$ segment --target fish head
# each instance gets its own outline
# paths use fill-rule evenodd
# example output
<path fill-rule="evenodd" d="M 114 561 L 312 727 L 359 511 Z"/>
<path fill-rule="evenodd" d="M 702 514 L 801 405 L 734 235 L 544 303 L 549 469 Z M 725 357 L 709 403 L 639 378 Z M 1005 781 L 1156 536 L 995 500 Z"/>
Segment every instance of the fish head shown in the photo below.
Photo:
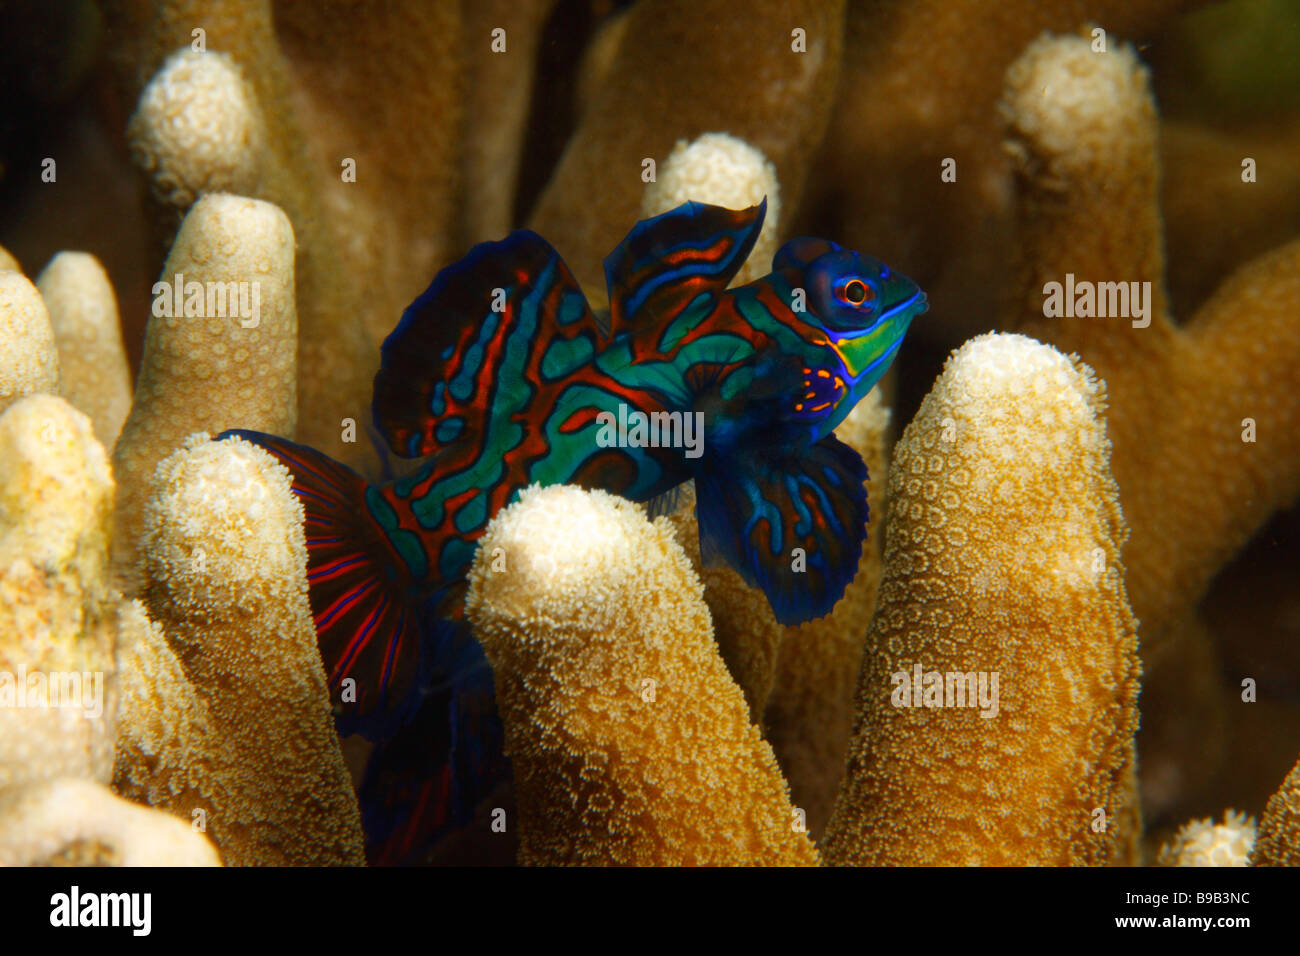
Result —
<path fill-rule="evenodd" d="M 887 371 L 913 319 L 928 308 L 926 295 L 914 281 L 874 258 L 837 246 L 824 240 L 796 240 L 778 254 L 777 266 L 797 267 L 806 296 L 809 322 L 827 337 L 827 345 L 836 352 L 843 365 L 848 390 L 837 406 L 836 420 L 841 420 Z"/>

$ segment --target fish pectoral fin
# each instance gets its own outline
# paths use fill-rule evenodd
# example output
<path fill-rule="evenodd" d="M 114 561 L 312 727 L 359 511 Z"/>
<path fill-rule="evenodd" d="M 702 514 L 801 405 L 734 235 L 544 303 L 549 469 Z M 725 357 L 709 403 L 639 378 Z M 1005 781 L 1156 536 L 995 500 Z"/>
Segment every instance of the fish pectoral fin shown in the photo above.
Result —
<path fill-rule="evenodd" d="M 748 455 L 708 457 L 695 478 L 701 549 L 706 561 L 720 557 L 737 570 L 750 585 L 763 590 L 778 621 L 789 626 L 829 614 L 855 576 L 866 533 L 868 511 L 865 464 L 856 452 L 832 435 L 795 451 L 758 451 Z"/>
<path fill-rule="evenodd" d="M 690 201 L 658 216 L 638 223 L 604 261 L 609 296 L 612 330 L 615 335 L 641 327 L 658 327 L 702 293 L 721 294 L 743 265 L 760 233 L 767 201 L 740 211 Z"/>

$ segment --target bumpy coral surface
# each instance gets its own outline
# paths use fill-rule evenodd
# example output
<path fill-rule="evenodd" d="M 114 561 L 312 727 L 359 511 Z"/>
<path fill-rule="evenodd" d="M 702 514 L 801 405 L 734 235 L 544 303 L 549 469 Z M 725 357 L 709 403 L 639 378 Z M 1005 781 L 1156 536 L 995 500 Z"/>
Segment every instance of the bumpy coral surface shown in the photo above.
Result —
<path fill-rule="evenodd" d="M 217 433 L 229 428 L 248 428 L 293 436 L 296 422 L 296 358 L 297 324 L 294 293 L 294 235 L 286 216 L 271 204 L 224 194 L 206 196 L 188 213 L 156 286 L 156 311 L 144 345 L 144 357 L 131 409 L 114 450 L 114 466 L 121 488 L 117 504 L 117 561 L 128 574 L 135 568 L 134 542 L 149 478 L 156 464 L 179 447 L 185 437 L 196 430 Z"/>
<path fill-rule="evenodd" d="M 824 851 L 830 863 L 1096 864 L 1134 862 L 1139 831 L 1133 742 L 1139 677 L 1136 624 L 1125 598 L 1120 550 L 1126 531 L 1106 464 L 1109 446 L 1100 417 L 1105 399 L 1093 375 L 1048 347 L 1016 335 L 975 338 L 955 354 L 893 452 L 884 575 L 857 691 L 859 717 L 843 787 L 827 829 Z"/>
<path fill-rule="evenodd" d="M 66 778 L 38 786 L 0 791 L 0 865 L 55 866 L 220 866 L 220 861 L 210 841 L 182 821 L 160 811 L 142 807 L 114 795 L 108 788 L 84 779 Z"/>
<path fill-rule="evenodd" d="M 24 395 L 56 391 L 58 382 L 58 359 L 48 312 L 38 290 L 21 272 L 10 269 L 0 269 L 0 410 Z"/>
<path fill-rule="evenodd" d="M 112 449 L 131 404 L 131 377 L 125 353 L 114 291 L 102 266 L 94 256 L 85 253 L 63 252 L 53 258 L 37 278 L 37 286 L 47 307 L 59 357 L 59 392 L 67 401 L 92 419 L 96 437 L 105 448 Z"/>
<path fill-rule="evenodd" d="M 1298 763 L 1268 803 L 1258 829 L 1258 835 L 1251 854 L 1251 864 L 1258 866 L 1300 866 L 1300 763 Z"/>
<path fill-rule="evenodd" d="M 0 702 L 22 675 L 88 675 L 99 713 L 0 706 L 0 862 L 28 863 L 360 863 L 358 807 L 331 722 L 306 594 L 301 515 L 282 468 L 246 445 L 185 440 L 235 426 L 293 436 L 376 478 L 397 467 L 366 440 L 378 344 L 441 266 L 525 223 L 554 244 L 598 306 L 604 256 L 639 218 L 688 199 L 741 207 L 768 197 L 768 221 L 740 281 L 762 274 L 783 239 L 816 234 L 882 259 L 921 282 L 932 308 L 903 344 L 898 367 L 836 432 L 868 463 L 871 522 L 857 577 L 831 615 L 794 629 L 778 626 L 761 596 L 727 568 L 700 568 L 689 490 L 667 519 L 605 494 L 536 490 L 498 517 L 476 560 L 469 615 L 495 666 L 517 787 L 486 802 L 459 838 L 493 840 L 498 806 L 525 863 L 1135 863 L 1142 822 L 1173 836 L 1159 862 L 1186 865 L 1300 864 L 1300 768 L 1280 782 L 1300 746 L 1293 594 L 1282 544 L 1300 488 L 1300 240 L 1300 118 L 1285 55 L 1243 55 L 1290 36 L 1272 4 L 1227 3 L 1184 18 L 1191 0 L 855 0 L 737 5 L 721 0 L 644 0 L 628 5 L 471 0 L 112 0 L 63 43 L 19 58 L 55 90 L 1 137 L 0 285 Z M 1069 317 L 1044 312 L 1046 285 L 1137 282 L 1143 314 Z M 927 673 L 964 675 L 999 677 L 996 707 L 927 707 Z M 209 286 L 257 285 L 260 317 L 209 314 Z M 901 427 L 929 390 L 890 464 L 890 416 Z M 183 279 L 169 317 L 151 285 Z M 89 70 L 98 35 L 109 70 Z M 975 339 L 989 327 L 1030 335 Z"/>
<path fill-rule="evenodd" d="M 472 573 L 467 611 L 494 667 L 520 807 L 520 861 L 535 864 L 812 864 L 818 860 L 801 815 L 793 810 L 772 750 L 752 723 L 743 697 L 718 655 L 700 583 L 664 519 L 649 524 L 636 506 L 608 494 L 557 487 L 529 491 L 495 518 L 481 544 Z"/>
<path fill-rule="evenodd" d="M 1195 609 L 1215 573 L 1274 511 L 1294 501 L 1300 488 L 1300 401 L 1289 383 L 1300 354 L 1300 325 L 1293 305 L 1300 300 L 1300 242 L 1287 244 L 1228 275 L 1216 293 L 1180 328 L 1169 314 L 1165 285 L 1155 114 L 1146 73 L 1131 49 L 1121 46 L 1100 56 L 1083 37 L 1042 37 L 1029 46 L 1008 72 L 1004 106 L 1020 179 L 1018 214 L 1022 243 L 1015 289 L 1017 323 L 1026 333 L 1078 354 L 1108 383 L 1114 473 L 1132 534 L 1126 553 L 1127 583 L 1140 622 L 1151 712 L 1143 727 L 1145 791 L 1154 810 L 1166 809 L 1187 786 L 1182 774 L 1193 762 L 1202 774 L 1223 756 L 1213 745 L 1223 720 L 1214 691 L 1212 639 L 1195 620 Z M 1140 315 L 1135 300 L 1124 314 L 1044 316 L 1046 284 L 1068 280 L 1076 284 L 1121 284 L 1145 301 Z"/>
<path fill-rule="evenodd" d="M 360 819 L 331 718 L 306 590 L 301 506 L 291 492 L 288 472 L 262 451 L 242 441 L 208 442 L 200 435 L 158 466 L 144 515 L 143 554 L 149 616 L 163 628 L 144 628 L 139 643 L 124 660 L 124 727 L 115 776 L 120 791 L 203 822 L 227 864 L 362 863 Z"/>
<path fill-rule="evenodd" d="M 1159 854 L 1159 864 L 1166 866 L 1217 867 L 1238 867 L 1248 865 L 1248 859 L 1256 837 L 1257 828 L 1254 820 L 1234 811 L 1226 811 L 1222 823 L 1215 824 L 1211 818 L 1191 821 L 1183 826 L 1169 843 L 1162 847 Z"/>
<path fill-rule="evenodd" d="M 108 782 L 115 738 L 114 655 L 117 621 L 107 580 L 109 531 L 113 485 L 105 453 L 92 434 L 90 421 L 57 397 L 37 394 L 14 403 L 0 418 L 0 789 L 68 776 Z"/>

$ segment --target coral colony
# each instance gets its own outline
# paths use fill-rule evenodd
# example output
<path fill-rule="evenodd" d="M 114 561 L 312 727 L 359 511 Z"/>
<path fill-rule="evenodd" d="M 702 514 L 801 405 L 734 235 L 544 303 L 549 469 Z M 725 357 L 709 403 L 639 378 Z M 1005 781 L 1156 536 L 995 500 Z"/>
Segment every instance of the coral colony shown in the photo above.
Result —
<path fill-rule="evenodd" d="M 1300 865 L 1300 705 L 1277 690 L 1300 676 L 1274 639 L 1300 607 L 1271 566 L 1228 591 L 1300 494 L 1300 167 L 1300 99 L 1269 100 L 1267 121 L 1225 133 L 1210 104 L 1247 104 L 1251 64 L 1193 70 L 1209 21 L 1179 0 L 1012 1 L 992 24 L 974 3 L 766 1 L 639 0 L 602 16 L 568 66 L 569 125 L 533 122 L 550 97 L 546 37 L 573 4 L 394 1 L 373 17 L 339 16 L 332 4 L 108 0 L 84 13 L 105 38 L 101 127 L 105 150 L 58 153 L 3 175 L 30 178 L 35 214 L 5 225 L 0 260 L 0 864 L 562 864 L 1246 866 Z M 74 183 L 107 174 L 142 188 L 118 213 L 166 242 L 137 259 L 48 250 L 85 242 Z M 150 926 L 147 904 L 67 886 L 62 925 Z M 1243 44 L 1273 27 L 1240 0 L 1228 25 Z M 1257 627 L 1224 622 L 1209 598 L 1227 594 Z"/>

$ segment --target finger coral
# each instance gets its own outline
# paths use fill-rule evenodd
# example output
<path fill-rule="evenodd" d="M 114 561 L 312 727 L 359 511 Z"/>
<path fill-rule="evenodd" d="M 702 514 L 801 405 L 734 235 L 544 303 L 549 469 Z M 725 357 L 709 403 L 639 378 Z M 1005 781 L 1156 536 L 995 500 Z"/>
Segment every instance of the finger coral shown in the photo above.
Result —
<path fill-rule="evenodd" d="M 220 866 L 220 860 L 210 842 L 184 822 L 162 812 L 133 804 L 114 795 L 108 788 L 86 779 L 65 778 L 12 791 L 0 790 L 0 866 Z"/>
<path fill-rule="evenodd" d="M 114 292 L 104 269 L 95 257 L 85 253 L 63 252 L 53 258 L 37 279 L 37 287 L 47 307 L 59 356 L 59 393 L 92 419 L 97 440 L 108 450 L 113 447 L 128 411 L 131 399 L 131 378 L 124 348 Z"/>
<path fill-rule="evenodd" d="M 1202 748 L 1218 718 L 1206 694 L 1189 693 L 1188 661 L 1213 659 L 1190 640 L 1205 631 L 1187 623 L 1215 573 L 1276 510 L 1294 502 L 1300 486 L 1300 399 L 1290 384 L 1300 352 L 1300 326 L 1294 311 L 1300 296 L 1300 241 L 1284 246 L 1235 272 L 1182 328 L 1170 319 L 1165 292 L 1154 109 L 1145 72 L 1127 47 L 1099 56 L 1083 37 L 1043 37 L 1028 48 L 1008 73 L 1005 106 L 1019 173 L 1018 214 L 1023 242 L 1017 276 L 1017 327 L 1065 351 L 1077 352 L 1106 381 L 1111 405 L 1112 466 L 1133 535 L 1125 555 L 1133 612 L 1141 619 L 1151 718 L 1144 722 L 1144 772 L 1150 801 L 1164 809 L 1181 788 L 1178 768 L 1194 753 L 1202 769 L 1216 759 Z M 1122 315 L 1046 317 L 1045 296 L 1051 282 L 1082 288 L 1100 283 L 1137 291 Z"/>
<path fill-rule="evenodd" d="M 182 215 L 203 194 L 224 192 L 254 195 L 264 175 L 260 165 L 266 149 L 267 128 L 253 93 L 244 80 L 235 62 L 225 53 L 182 50 L 170 56 L 144 90 L 127 130 L 135 160 L 149 178 L 150 185 L 160 201 Z"/>
<path fill-rule="evenodd" d="M 466 611 L 494 667 L 519 805 L 519 859 L 529 864 L 815 864 L 818 856 L 790 802 L 776 762 L 716 651 L 700 584 L 663 518 L 649 524 L 637 506 L 605 493 L 556 486 L 529 491 L 494 518 L 480 545 L 472 573 Z"/>
<path fill-rule="evenodd" d="M 1044 31 L 1069 31 L 1099 23 L 1112 45 L 1117 38 L 1148 36 L 1193 0 L 1056 0 L 1009 0 L 992 9 L 982 0 L 916 0 L 904 4 L 881 0 L 857 0 L 848 5 L 844 42 L 847 55 L 823 146 L 814 163 L 806 206 L 837 225 L 842 244 L 876 251 L 926 287 L 933 305 L 930 320 L 915 333 L 949 348 L 998 321 L 1005 281 L 1005 252 L 1015 241 L 1012 174 L 1003 150 L 997 107 L 1007 70 L 1027 44 Z"/>
<path fill-rule="evenodd" d="M 1139 831 L 1134 752 L 1139 671 L 1135 624 L 1125 596 L 1120 551 L 1126 532 L 1107 464 L 1109 448 L 1101 418 L 1105 393 L 1090 371 L 1024 336 L 995 335 L 976 338 L 956 352 L 893 451 L 884 574 L 857 690 L 858 716 L 846 776 L 826 831 L 823 851 L 829 864 L 1095 864 L 1135 862 Z"/>
<path fill-rule="evenodd" d="M 113 463 L 119 486 L 115 559 L 128 575 L 135 570 L 134 535 L 138 527 L 149 477 L 157 463 L 178 448 L 185 437 L 195 431 L 219 432 L 228 428 L 253 428 L 293 436 L 296 422 L 296 355 L 297 325 L 294 294 L 294 237 L 285 214 L 268 203 L 222 194 L 203 197 L 187 215 L 156 287 L 155 313 L 148 326 L 142 363 L 130 412 L 114 450 Z"/>
<path fill-rule="evenodd" d="M 515 774 L 422 861 L 509 860 L 531 863 L 1139 863 L 1174 865 L 1300 865 L 1300 671 L 1293 576 L 1300 484 L 1300 202 L 1292 2 L 1165 0 L 874 0 L 557 2 L 553 0 L 110 0 L 69 5 L 76 35 L 61 41 L 8 15 L 5 76 L 24 75 L 1 133 L 0 362 L 0 863 L 362 863 L 360 818 L 331 718 L 307 595 L 301 517 L 283 469 L 247 444 L 186 439 L 236 426 L 285 435 L 350 464 L 373 485 L 405 470 L 367 439 L 379 343 L 443 265 L 526 224 L 554 244 L 600 313 L 604 258 L 636 220 L 691 199 L 740 209 L 767 197 L 767 219 L 738 283 L 768 270 L 774 248 L 797 235 L 819 235 L 906 272 L 931 302 L 886 378 L 835 431 L 867 463 L 870 518 L 856 577 L 829 615 L 794 628 L 778 625 L 763 596 L 727 567 L 702 567 L 690 487 L 670 515 L 571 487 L 533 490 L 498 516 L 476 559 L 468 613 L 491 658 Z M 257 324 L 208 304 L 242 283 L 259 294 Z M 82 709 L 16 705 L 74 683 L 92 689 Z M 1090 316 L 1047 305 L 1052 287 L 1097 289 Z M 433 324 L 496 322 L 477 302 L 456 301 Z M 355 781 L 403 798 L 361 768 L 372 746 L 347 740 Z M 886 474 L 890 416 L 905 425 L 928 391 Z M 1104 288 L 1122 308 L 1097 315 Z M 484 376 L 474 400 L 504 383 Z"/>
<path fill-rule="evenodd" d="M 1258 827 L 1258 833 L 1251 855 L 1251 864 L 1255 866 L 1300 866 L 1300 763 L 1296 764 L 1277 791 L 1268 802 Z"/>
<path fill-rule="evenodd" d="M 176 0 L 167 4 L 122 0 L 105 10 L 109 28 L 122 38 L 113 53 L 122 87 L 139 102 L 130 126 L 133 147 L 164 206 L 163 219 L 174 221 L 205 190 L 232 190 L 274 203 L 286 212 L 298 237 L 298 307 L 303 329 L 298 360 L 315 374 L 302 380 L 298 398 L 303 440 L 353 465 L 369 463 L 365 444 L 344 440 L 344 420 L 365 421 L 379 343 L 399 313 L 451 251 L 462 127 L 465 60 L 472 55 L 480 65 L 492 56 L 490 32 L 469 37 L 460 4 L 403 0 L 332 0 L 324 4 L 273 4 L 266 0 Z M 516 32 L 509 63 L 519 63 L 524 38 Z M 513 17 L 491 26 L 516 26 Z"/>
<path fill-rule="evenodd" d="M 585 290 L 601 288 L 599 267 L 605 252 L 615 246 L 639 213 L 647 159 L 663 164 L 678 141 L 721 129 L 759 150 L 774 165 L 786 205 L 797 204 L 808 168 L 810 144 L 819 143 L 826 126 L 841 60 L 843 3 L 775 2 L 750 3 L 743 18 L 724 0 L 670 0 L 631 7 L 619 29 L 616 47 L 554 173 L 531 216 L 529 225 L 561 249 Z M 591 203 L 591 183 L 602 182 L 600 203 Z M 756 85 L 766 91 L 761 97 L 750 94 Z"/>
<path fill-rule="evenodd" d="M 1215 824 L 1212 819 L 1194 820 L 1181 827 L 1171 841 L 1160 849 L 1159 864 L 1165 866 L 1214 867 L 1246 866 L 1256 835 L 1256 825 L 1254 820 L 1234 811 L 1225 811 L 1223 823 Z"/>
<path fill-rule="evenodd" d="M 48 312 L 38 290 L 21 272 L 14 269 L 0 269 L 0 411 L 24 395 L 56 391 L 58 386 L 58 358 Z"/>
<path fill-rule="evenodd" d="M 795 804 L 806 814 L 809 832 L 818 837 L 826 823 L 842 774 L 853 716 L 853 699 L 866 633 L 871 619 L 881 572 L 880 547 L 885 480 L 885 433 L 890 415 L 874 389 L 836 429 L 836 436 L 862 455 L 868 469 L 869 528 L 858 573 L 831 614 L 794 628 L 778 625 L 762 593 L 746 584 L 729 566 L 701 567 L 694 491 L 682 493 L 670 517 L 676 537 L 701 575 L 719 652 L 745 695 L 755 722 L 762 724 L 790 785 Z"/>
<path fill-rule="evenodd" d="M 158 465 L 143 516 L 145 595 L 153 627 L 145 627 L 124 665 L 123 731 L 118 750 L 114 784 L 123 795 L 203 822 L 227 864 L 360 864 L 364 862 L 359 813 L 334 730 L 307 596 L 301 511 L 286 470 L 262 451 L 242 441 L 210 442 L 197 437 Z"/>
<path fill-rule="evenodd" d="M 114 596 L 107 585 L 107 554 L 113 487 L 105 453 L 93 437 L 89 420 L 56 396 L 37 395 L 18 400 L 0 416 L 0 789 L 67 776 L 109 781 L 117 718 L 113 685 L 117 622 Z"/>

